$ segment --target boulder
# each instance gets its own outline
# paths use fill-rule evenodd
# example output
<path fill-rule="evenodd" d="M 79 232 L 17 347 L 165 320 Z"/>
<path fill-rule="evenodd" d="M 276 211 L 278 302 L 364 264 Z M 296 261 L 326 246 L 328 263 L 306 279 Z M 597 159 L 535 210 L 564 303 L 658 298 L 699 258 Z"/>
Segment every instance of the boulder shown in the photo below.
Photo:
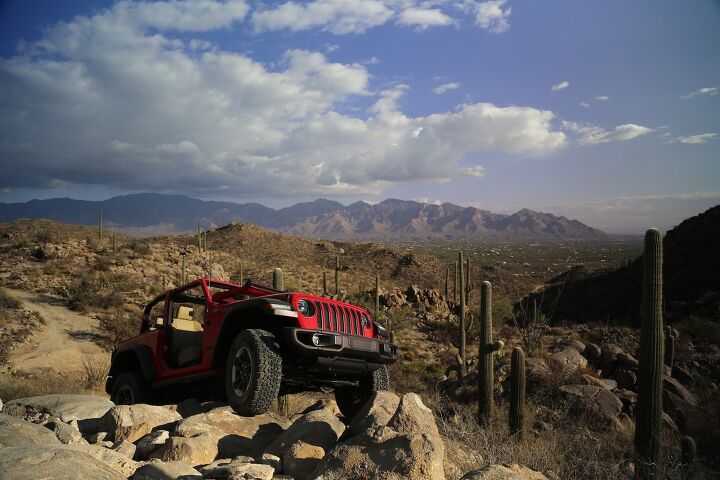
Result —
<path fill-rule="evenodd" d="M 663 389 L 675 395 L 685 403 L 693 406 L 697 406 L 697 398 L 688 390 L 676 379 L 666 375 L 663 379 Z"/>
<path fill-rule="evenodd" d="M 0 477 L 4 479 L 21 480 L 54 479 L 82 479 L 107 480 L 124 480 L 129 477 L 119 473 L 104 463 L 85 452 L 63 445 L 27 445 L 0 449 Z"/>
<path fill-rule="evenodd" d="M 576 350 L 580 354 L 584 353 L 586 346 L 584 343 L 578 340 L 570 338 L 565 338 L 557 341 L 554 347 L 554 351 L 560 351 L 568 349 L 572 349 Z"/>
<path fill-rule="evenodd" d="M 218 447 L 219 458 L 233 458 L 240 455 L 244 455 L 256 458 L 260 457 L 267 446 L 281 434 L 289 425 L 289 421 L 279 416 L 270 413 L 251 417 L 244 417 L 236 414 L 231 407 L 222 407 L 214 409 L 209 412 L 192 416 L 180 421 L 174 430 L 176 436 L 190 437 L 199 433 L 207 433 L 214 439 Z"/>
<path fill-rule="evenodd" d="M 0 447 L 6 447 L 40 445 L 59 445 L 61 442 L 54 432 L 42 426 L 34 424 L 17 417 L 0 413 Z"/>
<path fill-rule="evenodd" d="M 638 360 L 632 355 L 626 352 L 622 351 L 617 354 L 616 359 L 619 364 L 626 367 L 633 368 L 638 368 L 639 364 Z"/>
<path fill-rule="evenodd" d="M 617 359 L 617 355 L 624 352 L 621 348 L 614 344 L 610 343 L 607 343 L 602 345 L 601 349 L 600 364 L 603 370 L 607 371 L 612 369 Z"/>
<path fill-rule="evenodd" d="M 528 380 L 535 382 L 542 381 L 546 376 L 550 374 L 550 370 L 548 365 L 546 361 L 541 358 L 530 357 L 526 359 L 526 373 Z"/>
<path fill-rule="evenodd" d="M 3 413 L 27 419 L 38 414 L 46 414 L 58 418 L 64 422 L 78 421 L 79 430 L 83 433 L 93 433 L 98 431 L 97 420 L 107 413 L 115 404 L 111 401 L 101 397 L 90 395 L 62 394 L 52 394 L 18 399 L 10 401 L 4 406 Z"/>
<path fill-rule="evenodd" d="M 394 393 L 387 391 L 378 391 L 373 394 L 371 398 L 359 411 L 352 420 L 349 426 L 349 431 L 353 434 L 360 434 L 371 428 L 376 428 L 387 425 L 397 409 L 401 399 Z"/>
<path fill-rule="evenodd" d="M 573 372 L 587 367 L 588 363 L 586 359 L 574 348 L 567 348 L 551 355 L 550 354 L 549 361 L 558 366 L 564 371 Z"/>
<path fill-rule="evenodd" d="M 592 385 L 597 386 L 601 388 L 609 390 L 613 390 L 618 387 L 618 383 L 615 380 L 611 379 L 598 378 L 587 374 L 582 374 L 582 380 L 588 385 Z"/>
<path fill-rule="evenodd" d="M 296 480 L 304 480 L 310 477 L 311 474 L 325 455 L 325 450 L 321 447 L 309 444 L 303 441 L 299 441 L 292 444 L 285 453 L 282 460 L 283 469 L 283 473 L 291 476 Z"/>
<path fill-rule="evenodd" d="M 142 422 L 125 426 L 121 425 L 117 426 L 115 430 L 115 436 L 114 434 L 115 441 L 121 441 L 126 440 L 130 442 L 134 442 L 148 434 L 152 431 L 152 424 L 147 422 Z"/>
<path fill-rule="evenodd" d="M 334 480 L 338 479 L 351 480 L 379 479 L 390 480 L 444 480 L 443 453 L 444 449 L 441 439 L 429 434 L 400 434 L 388 427 L 381 427 L 366 434 L 354 436 L 336 445 L 321 461 L 313 474 L 314 480 Z"/>
<path fill-rule="evenodd" d="M 112 449 L 113 450 L 131 459 L 133 459 L 135 455 L 137 449 L 136 445 L 126 440 L 117 441 L 113 444 Z"/>
<path fill-rule="evenodd" d="M 130 480 L 186 480 L 203 479 L 202 475 L 196 469 L 185 463 L 177 461 L 163 462 L 148 463 L 138 468 Z"/>
<path fill-rule="evenodd" d="M 389 421 L 387 426 L 402 434 L 427 434 L 435 437 L 439 440 L 440 436 L 432 410 L 425 406 L 420 397 L 415 393 L 408 393 L 403 395 L 399 403 L 397 410 Z M 442 441 L 437 442 L 442 446 Z"/>
<path fill-rule="evenodd" d="M 501 464 L 503 465 L 496 464 L 477 470 L 468 473 L 461 478 L 461 480 L 548 480 L 546 476 L 539 472 L 532 470 L 527 467 L 516 464 Z"/>
<path fill-rule="evenodd" d="M 276 471 L 282 471 L 282 462 L 281 458 L 275 455 L 268 453 L 263 453 L 260 459 L 259 458 L 259 463 L 272 466 Z"/>
<path fill-rule="evenodd" d="M 65 423 L 58 419 L 53 419 L 45 424 L 45 427 L 52 431 L 63 444 L 86 444 L 87 442 L 78 430 L 72 426 Z"/>
<path fill-rule="evenodd" d="M 169 432 L 166 430 L 156 430 L 146 435 L 136 442 L 136 455 L 139 460 L 144 460 L 150 457 L 150 455 L 163 445 L 169 437 Z"/>
<path fill-rule="evenodd" d="M 106 431 L 113 439 L 117 433 L 124 438 L 131 438 L 133 435 L 139 438 L 154 428 L 174 423 L 182 419 L 181 415 L 165 407 L 143 404 L 137 404 L 133 405 L 121 405 L 113 407 L 104 415 L 99 419 L 99 427 L 101 431 Z M 134 426 L 143 424 L 147 424 L 139 427 Z M 141 434 L 138 432 L 146 432 Z"/>
<path fill-rule="evenodd" d="M 622 368 L 618 369 L 614 372 L 614 376 L 617 382 L 617 384 L 621 389 L 632 390 L 634 389 L 637 382 L 637 376 L 635 372 L 628 369 Z"/>
<path fill-rule="evenodd" d="M 66 446 L 67 448 L 79 451 L 88 454 L 104 464 L 125 478 L 129 477 L 138 467 L 138 463 L 122 454 L 111 449 L 96 445 L 81 445 L 75 444 Z"/>
<path fill-rule="evenodd" d="M 190 437 L 171 437 L 157 450 L 151 454 L 150 458 L 157 458 L 163 461 L 178 461 L 186 463 L 192 466 L 206 465 L 211 463 L 218 455 L 218 444 L 216 438 L 207 433 L 199 433 Z"/>
<path fill-rule="evenodd" d="M 281 434 L 271 443 L 266 448 L 265 453 L 276 455 L 283 459 L 283 465 L 285 454 L 292 445 L 299 441 L 322 448 L 324 450 L 329 450 L 338 440 L 345 430 L 345 425 L 340 421 L 338 417 L 328 410 L 316 410 L 302 416 L 293 423 L 286 431 Z"/>
<path fill-rule="evenodd" d="M 589 385 L 566 385 L 560 387 L 560 390 L 576 401 L 576 405 L 588 414 L 596 418 L 604 426 L 609 426 L 618 416 L 622 412 L 623 405 L 619 398 L 608 390 L 597 386 Z"/>
<path fill-rule="evenodd" d="M 601 352 L 600 347 L 593 343 L 587 343 L 583 354 L 591 364 L 596 364 L 600 360 Z"/>
<path fill-rule="evenodd" d="M 252 458 L 240 456 L 235 459 L 224 459 L 218 460 L 207 466 L 200 468 L 203 478 L 210 479 L 248 478 L 262 480 L 271 480 L 274 475 L 275 469 L 269 465 L 254 463 Z"/>

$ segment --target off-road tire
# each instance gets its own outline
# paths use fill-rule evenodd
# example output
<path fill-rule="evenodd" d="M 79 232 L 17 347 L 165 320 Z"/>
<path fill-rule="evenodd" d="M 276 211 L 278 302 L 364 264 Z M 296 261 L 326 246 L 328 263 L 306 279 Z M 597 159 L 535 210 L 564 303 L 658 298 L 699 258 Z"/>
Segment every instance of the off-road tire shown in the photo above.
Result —
<path fill-rule="evenodd" d="M 150 403 L 152 396 L 146 381 L 136 372 L 130 371 L 122 373 L 114 380 L 111 391 L 111 400 L 117 405 L 129 405 L 141 403 Z"/>
<path fill-rule="evenodd" d="M 351 420 L 358 412 L 366 402 L 370 400 L 374 392 L 389 390 L 390 386 L 389 374 L 386 366 L 382 366 L 370 374 L 368 374 L 360 380 L 358 387 L 339 387 L 335 389 L 335 398 L 340 411 L 346 419 Z"/>
<path fill-rule="evenodd" d="M 225 375 L 225 388 L 227 400 L 231 407 L 239 414 L 245 416 L 252 416 L 265 413 L 271 409 L 278 396 L 282 375 L 282 363 L 278 342 L 270 332 L 258 329 L 249 329 L 241 332 L 236 336 L 230 348 L 226 362 Z M 237 370 L 249 362 L 240 360 L 249 360 L 250 370 L 246 376 L 248 380 L 239 386 L 244 387 L 242 392 L 238 392 L 234 384 L 233 369 L 235 364 Z M 234 364 L 237 356 L 239 363 Z"/>

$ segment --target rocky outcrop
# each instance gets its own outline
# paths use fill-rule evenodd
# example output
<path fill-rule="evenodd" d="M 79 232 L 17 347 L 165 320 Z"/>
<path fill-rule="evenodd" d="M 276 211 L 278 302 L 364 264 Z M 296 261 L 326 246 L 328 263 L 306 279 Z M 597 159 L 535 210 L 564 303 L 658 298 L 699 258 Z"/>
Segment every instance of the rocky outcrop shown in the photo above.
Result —
<path fill-rule="evenodd" d="M 34 480 L 42 478 L 86 479 L 107 480 L 124 480 L 129 477 L 120 473 L 106 464 L 84 451 L 67 446 L 55 445 L 33 445 L 4 448 L 0 448 L 0 477 L 15 480 Z"/>
<path fill-rule="evenodd" d="M 460 480 L 548 480 L 546 476 L 541 473 L 517 464 L 507 465 L 509 464 L 495 465 L 491 465 L 482 469 L 471 472 L 463 476 Z"/>
<path fill-rule="evenodd" d="M 374 392 L 370 400 L 364 405 L 350 423 L 349 429 L 352 434 L 360 434 L 372 428 L 376 428 L 387 424 L 394 414 L 397 409 L 401 399 L 394 393 L 386 391 Z"/>
<path fill-rule="evenodd" d="M 29 420 L 37 420 L 44 416 L 45 418 L 56 417 L 67 423 L 77 420 L 79 430 L 84 433 L 97 431 L 97 425 L 98 419 L 105 415 L 115 404 L 104 398 L 91 395 L 61 394 L 52 394 L 50 395 L 22 398 L 9 401 L 4 407 L 3 413 Z"/>
<path fill-rule="evenodd" d="M 109 433 L 110 437 L 116 440 L 131 438 L 137 440 L 157 427 L 174 423 L 182 419 L 181 415 L 167 407 L 141 404 L 135 405 L 123 405 L 115 406 L 108 410 L 99 420 L 99 429 Z"/>
<path fill-rule="evenodd" d="M 570 399 L 574 401 L 576 407 L 593 418 L 600 424 L 604 426 L 609 426 L 618 416 L 622 412 L 623 404 L 618 397 L 607 389 L 592 385 L 566 385 L 560 387 L 560 391 L 564 392 Z"/>
<path fill-rule="evenodd" d="M 0 413 L 0 447 L 18 447 L 36 445 L 56 445 L 61 443 L 55 434 L 50 430 L 42 426 L 31 423 L 16 417 Z"/>

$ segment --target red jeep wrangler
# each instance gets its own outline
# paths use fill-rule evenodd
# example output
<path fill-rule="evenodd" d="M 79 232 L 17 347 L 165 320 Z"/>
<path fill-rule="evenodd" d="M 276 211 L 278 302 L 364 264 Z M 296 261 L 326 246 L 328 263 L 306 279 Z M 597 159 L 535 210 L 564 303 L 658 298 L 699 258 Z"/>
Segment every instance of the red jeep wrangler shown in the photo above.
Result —
<path fill-rule="evenodd" d="M 229 404 L 241 415 L 256 415 L 268 411 L 279 394 L 333 388 L 339 408 L 345 417 L 352 417 L 374 391 L 389 389 L 388 365 L 396 360 L 397 347 L 389 342 L 384 328 L 372 320 L 366 310 L 343 302 L 301 293 L 282 292 L 248 281 L 243 286 L 210 279 L 201 279 L 159 295 L 147 305 L 139 335 L 124 341 L 113 352 L 106 390 L 116 404 L 149 403 L 160 393 L 180 388 L 186 396 L 191 387 L 206 395 L 223 387 Z"/>

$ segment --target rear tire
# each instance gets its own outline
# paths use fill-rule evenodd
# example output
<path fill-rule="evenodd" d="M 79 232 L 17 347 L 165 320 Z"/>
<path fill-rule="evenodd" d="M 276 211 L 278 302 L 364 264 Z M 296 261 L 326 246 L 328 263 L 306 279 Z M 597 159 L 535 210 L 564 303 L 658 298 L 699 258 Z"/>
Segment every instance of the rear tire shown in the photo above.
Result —
<path fill-rule="evenodd" d="M 386 366 L 382 366 L 370 374 L 365 375 L 360 381 L 358 387 L 339 387 L 335 389 L 335 398 L 340 411 L 347 420 L 351 420 L 358 412 L 366 402 L 370 400 L 375 391 L 388 391 L 390 386 L 389 374 Z"/>
<path fill-rule="evenodd" d="M 252 416 L 265 413 L 271 409 L 279 393 L 282 376 L 282 362 L 278 342 L 270 332 L 258 329 L 243 330 L 234 340 L 230 348 L 226 363 L 225 376 L 225 389 L 228 402 L 237 413 L 244 416 Z"/>
<path fill-rule="evenodd" d="M 152 397 L 149 388 L 143 378 L 137 372 L 123 372 L 114 380 L 111 392 L 111 400 L 117 405 L 131 405 L 141 403 L 149 403 Z"/>

